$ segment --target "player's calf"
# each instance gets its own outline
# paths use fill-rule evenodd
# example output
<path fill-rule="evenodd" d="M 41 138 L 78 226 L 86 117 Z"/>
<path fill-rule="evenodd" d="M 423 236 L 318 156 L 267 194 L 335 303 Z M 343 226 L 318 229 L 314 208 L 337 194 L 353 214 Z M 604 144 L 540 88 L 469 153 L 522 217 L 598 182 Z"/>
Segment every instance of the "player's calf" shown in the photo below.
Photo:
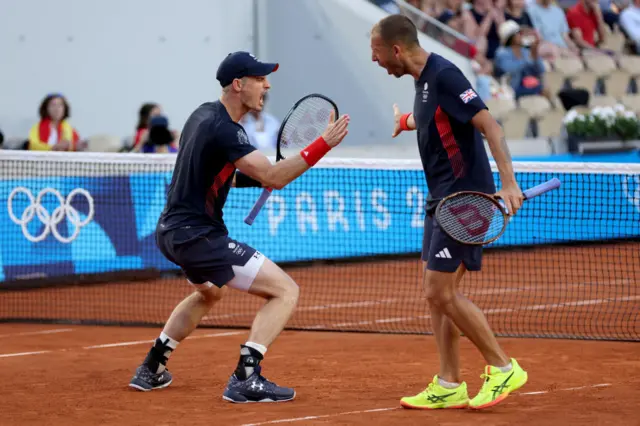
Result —
<path fill-rule="evenodd" d="M 270 260 L 265 258 L 264 262 L 252 282 L 248 293 L 265 298 L 267 301 L 259 311 L 254 320 L 248 341 L 241 348 L 240 355 L 236 369 L 230 378 L 223 394 L 223 399 L 236 403 L 259 402 L 279 402 L 292 400 L 296 395 L 293 389 L 279 386 L 262 377 L 260 364 L 270 345 L 280 333 L 286 324 L 294 310 L 299 298 L 299 287 L 287 274 Z"/>
<path fill-rule="evenodd" d="M 166 368 L 169 358 L 180 342 L 194 330 L 204 315 L 209 312 L 213 305 L 222 298 L 225 290 L 208 283 L 193 286 L 198 290 L 187 297 L 174 309 L 162 332 L 150 349 L 143 363 L 139 366 L 130 382 L 129 386 L 137 390 L 146 391 L 167 387 L 172 382 L 172 376 Z"/>

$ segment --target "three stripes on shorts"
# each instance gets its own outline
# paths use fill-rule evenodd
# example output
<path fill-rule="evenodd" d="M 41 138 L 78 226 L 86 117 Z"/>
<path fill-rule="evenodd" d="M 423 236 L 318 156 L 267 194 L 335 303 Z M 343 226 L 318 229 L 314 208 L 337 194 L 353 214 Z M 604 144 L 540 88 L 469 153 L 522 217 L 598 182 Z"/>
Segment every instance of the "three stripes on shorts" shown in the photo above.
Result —
<path fill-rule="evenodd" d="M 444 248 L 435 255 L 436 258 L 442 258 L 451 259 L 452 257 L 448 249 L 449 248 Z"/>

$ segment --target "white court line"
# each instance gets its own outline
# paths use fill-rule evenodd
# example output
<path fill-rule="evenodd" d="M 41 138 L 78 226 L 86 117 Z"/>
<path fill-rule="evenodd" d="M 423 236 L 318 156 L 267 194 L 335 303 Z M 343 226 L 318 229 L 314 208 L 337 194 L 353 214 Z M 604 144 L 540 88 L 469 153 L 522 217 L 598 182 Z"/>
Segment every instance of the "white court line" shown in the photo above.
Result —
<path fill-rule="evenodd" d="M 359 307 L 365 307 L 374 306 L 382 304 L 388 304 L 402 301 L 402 299 L 382 299 L 379 300 L 355 302 L 335 303 L 323 305 L 304 306 L 296 308 L 296 312 L 325 310 L 330 309 L 337 309 Z M 203 320 L 208 320 L 232 318 L 237 317 L 252 316 L 256 313 L 245 313 L 243 314 L 208 315 L 203 318 Z"/>
<path fill-rule="evenodd" d="M 372 300 L 355 302 L 333 303 L 318 305 L 305 306 L 297 307 L 295 312 L 318 311 L 322 310 L 377 306 L 378 305 L 402 302 L 406 302 L 408 298 L 393 298 L 389 299 Z M 520 287 L 518 288 L 483 289 L 466 292 L 464 293 L 468 295 L 484 295 L 503 294 L 517 292 L 541 290 L 540 288 L 532 287 Z M 256 315 L 253 313 L 241 313 L 237 314 L 207 315 L 202 320 L 215 320 L 251 316 Z"/>
<path fill-rule="evenodd" d="M 155 342 L 155 338 L 154 340 L 146 340 L 105 344 L 83 347 L 83 349 L 96 349 L 116 347 L 131 346 L 143 344 L 147 344 Z M 242 334 L 246 333 L 243 331 L 238 331 L 236 332 L 229 332 L 206 334 L 202 335 L 188 336 L 185 340 L 199 339 L 203 338 L 220 337 L 230 336 Z"/>
<path fill-rule="evenodd" d="M 56 329 L 44 330 L 28 332 L 13 333 L 0 335 L 0 338 L 9 337 L 27 336 L 34 335 L 40 335 L 53 334 L 73 331 L 73 329 L 67 329 L 69 328 L 65 329 Z"/>
<path fill-rule="evenodd" d="M 399 409 L 401 407 L 393 407 L 389 408 L 381 408 L 368 410 L 358 411 L 354 411 L 331 414 L 314 416 L 309 416 L 297 418 L 293 418 L 276 420 L 264 422 L 247 424 L 243 424 L 242 426 L 256 426 L 269 424 L 286 423 L 302 421 L 319 419 L 333 417 L 356 414 L 360 414 L 367 413 L 388 411 L 395 410 Z"/>
<path fill-rule="evenodd" d="M 590 388 L 594 388 L 609 387 L 614 385 L 609 383 L 600 384 L 584 386 L 575 387 L 546 391 L 527 392 L 521 393 L 516 393 L 512 394 L 515 396 L 517 395 L 522 396 L 537 395 L 560 391 L 573 391 L 586 389 Z"/>
<path fill-rule="evenodd" d="M 34 352 L 24 352 L 18 353 L 0 354 L 0 358 L 16 357 L 20 356 L 24 356 L 42 354 L 49 353 L 53 351 L 36 351 Z"/>
<path fill-rule="evenodd" d="M 354 302 L 334 303 L 297 307 L 295 312 L 318 311 L 322 310 L 377 306 L 378 305 L 406 302 L 408 298 L 393 298 L 389 299 L 383 299 Z M 544 286 L 524 286 L 520 287 L 512 287 L 488 289 L 475 289 L 463 292 L 467 296 L 499 295 L 520 292 L 547 290 L 553 289 L 556 287 Z M 586 282 L 563 285 L 562 288 L 565 290 L 569 288 L 596 285 L 608 285 L 627 284 L 630 280 L 623 279 L 621 280 L 615 280 L 602 283 L 595 282 L 591 283 Z M 232 318 L 239 318 L 256 315 L 253 313 L 250 312 L 246 313 L 227 314 L 217 315 L 207 315 L 202 320 L 220 320 Z M 423 317 L 411 317 L 404 319 L 384 319 L 374 322 L 399 322 L 424 318 Z M 355 322 L 354 323 L 336 324 L 332 326 L 338 327 L 373 324 L 373 322 Z M 323 325 L 308 327 L 311 329 L 323 328 Z"/>
<path fill-rule="evenodd" d="M 271 424 L 288 423 L 311 420 L 336 417 L 349 415 L 391 411 L 401 409 L 401 407 L 390 407 L 386 408 L 381 408 L 357 411 L 353 411 L 313 416 L 309 416 L 294 418 L 288 418 L 256 423 L 244 424 L 240 426 L 258 426 Z M 515 393 L 511 396 L 524 396 L 545 394 L 560 391 L 573 391 L 593 388 L 608 387 L 613 385 L 605 382 L 605 384 L 600 384 L 553 390 L 554 391 L 543 391 L 520 393 Z"/>
<path fill-rule="evenodd" d="M 550 309 L 557 309 L 574 306 L 586 306 L 616 302 L 623 302 L 640 300 L 640 296 L 629 296 L 625 297 L 585 300 L 569 302 L 549 304 L 524 306 L 517 308 L 494 308 L 482 310 L 485 315 L 500 313 L 510 313 L 522 311 L 532 311 Z M 397 318 L 382 318 L 371 320 L 355 322 L 337 323 L 328 325 L 322 324 L 315 325 L 310 327 L 306 327 L 306 329 L 322 329 L 341 328 L 366 325 L 372 325 L 382 323 L 400 322 L 413 321 L 423 319 L 429 319 L 431 315 L 425 315 Z"/>
<path fill-rule="evenodd" d="M 140 341 L 121 342 L 115 343 L 105 344 L 82 347 L 81 349 L 86 350 L 119 347 L 130 346 L 153 343 L 156 340 L 142 340 Z M 26 352 L 16 353 L 0 354 L 0 358 L 4 358 L 24 356 L 35 355 L 57 352 L 65 352 L 75 349 L 73 348 L 69 348 L 63 349 L 42 351 Z M 235 332 L 230 332 L 216 333 L 192 336 L 187 337 L 186 339 L 196 339 L 231 336 L 245 334 L 245 331 L 239 331 Z"/>

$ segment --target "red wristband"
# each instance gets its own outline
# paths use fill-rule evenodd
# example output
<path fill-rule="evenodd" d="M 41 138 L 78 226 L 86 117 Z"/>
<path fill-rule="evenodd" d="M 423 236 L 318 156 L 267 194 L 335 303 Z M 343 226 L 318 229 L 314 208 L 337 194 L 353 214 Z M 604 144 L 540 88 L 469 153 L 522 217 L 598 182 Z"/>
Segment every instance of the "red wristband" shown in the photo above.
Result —
<path fill-rule="evenodd" d="M 399 122 L 400 126 L 400 128 L 402 131 L 406 131 L 411 130 L 408 126 L 407 122 L 409 117 L 411 114 L 412 113 L 408 113 L 403 115 L 402 115 Z"/>
<path fill-rule="evenodd" d="M 323 157 L 329 152 L 331 148 L 321 136 L 319 138 L 302 150 L 300 153 L 305 162 L 311 167 L 313 166 Z"/>

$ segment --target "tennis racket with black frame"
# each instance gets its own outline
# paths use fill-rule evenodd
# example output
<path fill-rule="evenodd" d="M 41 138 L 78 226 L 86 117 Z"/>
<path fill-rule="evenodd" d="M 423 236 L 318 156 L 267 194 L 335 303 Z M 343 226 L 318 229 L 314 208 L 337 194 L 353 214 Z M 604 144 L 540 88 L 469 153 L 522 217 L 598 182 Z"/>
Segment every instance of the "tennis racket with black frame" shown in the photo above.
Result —
<path fill-rule="evenodd" d="M 469 245 L 486 245 L 498 239 L 505 231 L 511 217 L 508 213 L 503 203 L 494 195 L 471 191 L 460 191 L 444 198 L 439 202 L 435 213 L 435 217 L 442 230 L 452 239 L 462 244 Z M 556 177 L 546 182 L 529 189 L 523 192 L 524 200 L 529 200 L 560 187 L 562 183 Z"/>
<path fill-rule="evenodd" d="M 297 155 L 304 148 L 321 136 L 329 124 L 330 112 L 334 110 L 334 119 L 338 120 L 339 114 L 337 105 L 329 97 L 316 93 L 305 96 L 296 102 L 286 115 L 280 127 L 277 138 L 276 163 L 292 155 Z M 251 225 L 271 195 L 273 188 L 264 188 L 262 193 L 245 219 L 246 224 Z"/>

